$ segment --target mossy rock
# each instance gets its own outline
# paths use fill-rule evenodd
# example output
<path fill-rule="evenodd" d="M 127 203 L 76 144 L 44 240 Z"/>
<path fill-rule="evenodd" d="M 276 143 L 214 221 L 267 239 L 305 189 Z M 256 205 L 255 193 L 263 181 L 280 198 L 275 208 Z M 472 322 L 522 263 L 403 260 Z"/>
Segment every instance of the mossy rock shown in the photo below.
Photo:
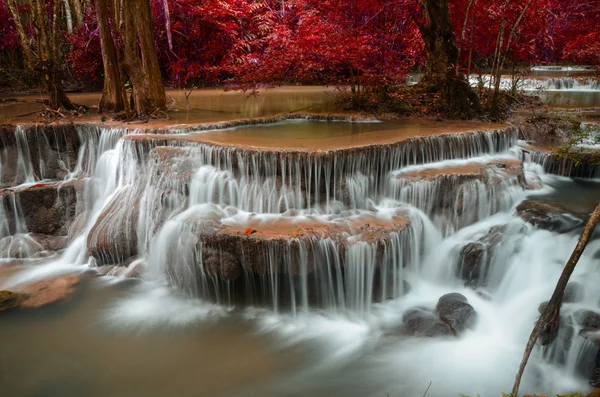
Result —
<path fill-rule="evenodd" d="M 2 290 L 0 293 L 0 312 L 13 308 L 19 305 L 22 298 L 21 295 L 7 290 Z"/>

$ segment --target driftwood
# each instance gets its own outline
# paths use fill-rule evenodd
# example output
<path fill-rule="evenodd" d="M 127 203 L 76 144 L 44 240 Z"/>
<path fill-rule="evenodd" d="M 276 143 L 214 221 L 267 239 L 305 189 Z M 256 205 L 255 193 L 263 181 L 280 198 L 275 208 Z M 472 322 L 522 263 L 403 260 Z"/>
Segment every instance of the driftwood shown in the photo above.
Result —
<path fill-rule="evenodd" d="M 512 396 L 517 397 L 522 376 L 531 353 L 538 339 L 542 332 L 554 335 L 558 332 L 560 321 L 560 310 L 565 290 L 571 275 L 573 272 L 594 231 L 600 220 L 600 204 L 598 204 L 590 217 L 578 242 L 578 243 L 564 268 L 551 298 L 533 329 L 526 346 L 518 372 L 516 376 L 512 391 Z"/>

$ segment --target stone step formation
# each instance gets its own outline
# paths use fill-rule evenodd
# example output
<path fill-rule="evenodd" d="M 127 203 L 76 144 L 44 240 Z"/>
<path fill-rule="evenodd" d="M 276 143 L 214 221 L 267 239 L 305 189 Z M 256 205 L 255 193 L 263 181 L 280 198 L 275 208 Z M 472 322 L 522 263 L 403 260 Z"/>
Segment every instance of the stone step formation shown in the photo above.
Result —
<path fill-rule="evenodd" d="M 511 126 L 387 138 L 370 144 L 346 143 L 320 150 L 292 140 L 260 147 L 226 134 L 228 128 L 265 125 L 287 120 L 272 118 L 178 129 L 130 130 L 85 124 L 2 126 L 0 132 L 0 260 L 38 263 L 59 258 L 68 246 L 73 261 L 96 270 L 97 274 L 165 280 L 185 294 L 231 306 L 264 306 L 274 311 L 296 313 L 316 309 L 367 315 L 375 302 L 401 297 L 410 291 L 409 274 L 418 274 L 432 229 L 446 237 L 499 212 L 506 212 L 523 199 L 525 190 L 539 188 L 541 182 L 525 170 L 523 162 L 541 164 L 546 171 L 564 175 L 595 176 L 595 168 L 574 170 L 551 162 L 549 155 L 518 145 L 519 130 Z M 509 251 L 502 247 L 511 246 L 516 253 L 524 223 L 494 226 L 458 250 L 448 264 L 455 277 L 483 295 Z M 460 334 L 475 324 L 478 315 L 463 295 L 450 294 L 441 298 L 436 308 L 416 307 L 405 314 L 403 334 L 428 337 Z M 580 226 L 586 217 L 550 203 L 526 201 L 516 207 L 516 214 L 532 226 L 563 234 Z M 12 305 L 33 301 L 31 291 L 6 297 Z M 580 337 L 594 341 L 597 329 L 586 325 Z M 71 291 L 75 282 L 61 282 Z"/>

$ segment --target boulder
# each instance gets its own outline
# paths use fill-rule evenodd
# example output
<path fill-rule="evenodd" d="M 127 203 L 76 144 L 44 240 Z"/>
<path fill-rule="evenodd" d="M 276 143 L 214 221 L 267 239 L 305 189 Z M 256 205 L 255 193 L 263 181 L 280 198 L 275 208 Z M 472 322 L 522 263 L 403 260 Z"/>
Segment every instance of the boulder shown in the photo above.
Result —
<path fill-rule="evenodd" d="M 553 202 L 540 200 L 525 200 L 516 209 L 516 215 L 537 228 L 553 231 L 560 233 L 567 233 L 581 226 L 585 223 L 585 216 L 570 210 L 562 205 Z"/>
<path fill-rule="evenodd" d="M 434 337 L 452 335 L 453 334 L 448 325 L 441 322 L 436 314 L 431 310 L 418 308 L 416 309 L 412 309 L 406 312 L 403 317 L 404 328 L 404 332 L 409 335 L 424 337 Z"/>
<path fill-rule="evenodd" d="M 579 325 L 583 328 L 587 328 L 600 329 L 600 313 L 588 310 L 580 310 L 575 312 L 573 316 L 575 323 Z"/>
<path fill-rule="evenodd" d="M 115 195 L 110 203 L 105 207 L 88 234 L 87 241 L 87 248 L 89 253 L 96 261 L 99 265 L 108 264 L 120 264 L 137 254 L 137 227 L 139 212 L 139 193 L 132 187 L 125 187 Z"/>
<path fill-rule="evenodd" d="M 491 227 L 485 235 L 477 240 L 469 243 L 464 246 L 460 253 L 457 271 L 457 276 L 465 281 L 465 286 L 471 288 L 476 289 L 481 286 L 485 286 L 487 277 L 489 273 L 494 251 L 501 242 L 505 236 L 522 232 L 522 225 L 517 225 L 510 224 Z M 504 244 L 514 250 L 518 250 L 518 243 L 512 244 Z"/>
<path fill-rule="evenodd" d="M 467 298 L 461 294 L 455 293 L 451 293 L 445 295 L 440 298 L 436 306 L 436 309 L 441 320 L 448 325 L 454 334 L 457 335 L 466 330 L 474 326 L 477 318 L 477 315 L 473 307 L 468 303 Z"/>

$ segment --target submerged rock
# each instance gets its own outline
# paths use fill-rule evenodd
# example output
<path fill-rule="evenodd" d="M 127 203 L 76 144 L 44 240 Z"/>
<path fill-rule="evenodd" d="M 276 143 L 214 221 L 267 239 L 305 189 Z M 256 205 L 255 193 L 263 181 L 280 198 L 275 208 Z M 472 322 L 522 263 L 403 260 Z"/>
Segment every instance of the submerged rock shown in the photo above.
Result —
<path fill-rule="evenodd" d="M 575 229 L 583 225 L 585 216 L 570 210 L 562 205 L 548 201 L 536 200 L 526 200 L 519 205 L 516 210 L 516 215 L 520 217 L 525 221 L 538 228 L 561 233 L 566 233 Z"/>
<path fill-rule="evenodd" d="M 21 259 L 39 257 L 43 257 L 42 252 L 57 251 L 65 248 L 67 244 L 67 238 L 64 236 L 51 236 L 43 234 L 32 233 L 30 234 L 19 234 L 6 237 L 0 240 L 0 258 L 12 258 Z"/>
<path fill-rule="evenodd" d="M 26 296 L 20 304 L 19 308 L 38 308 L 67 299 L 75 292 L 76 286 L 81 282 L 81 276 L 78 274 L 69 274 L 48 280 L 43 280 L 20 288 L 19 292 Z"/>
<path fill-rule="evenodd" d="M 23 295 L 10 291 L 6 290 L 2 290 L 0 293 L 0 312 L 17 307 L 23 299 Z"/>
<path fill-rule="evenodd" d="M 81 280 L 80 274 L 68 274 L 50 279 L 38 281 L 34 283 L 20 286 L 11 291 L 0 291 L 0 311 L 8 309 L 27 309 L 40 308 L 69 298 L 75 291 L 77 286 Z"/>
<path fill-rule="evenodd" d="M 436 306 L 440 319 L 449 326 L 453 333 L 457 335 L 464 331 L 473 327 L 477 319 L 477 315 L 473 307 L 468 302 L 467 298 L 458 293 L 451 293 L 445 295 L 440 298 Z"/>

